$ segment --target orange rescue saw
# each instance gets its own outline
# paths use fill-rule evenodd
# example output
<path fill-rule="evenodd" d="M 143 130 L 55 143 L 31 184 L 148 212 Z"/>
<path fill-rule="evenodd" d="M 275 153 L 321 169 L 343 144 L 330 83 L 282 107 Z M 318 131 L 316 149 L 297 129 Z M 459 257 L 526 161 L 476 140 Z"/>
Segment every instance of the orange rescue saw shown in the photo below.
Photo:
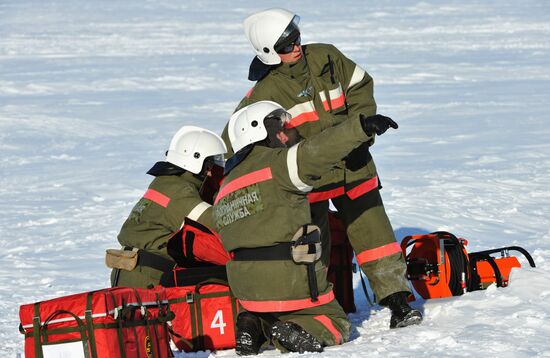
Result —
<path fill-rule="evenodd" d="M 523 248 L 516 246 L 511 246 L 471 253 L 467 253 L 466 247 L 468 243 L 465 239 L 457 237 L 449 232 L 440 231 L 428 234 L 408 236 L 403 239 L 401 247 L 406 258 L 407 268 L 407 276 L 420 296 L 425 299 L 458 296 L 471 291 L 486 289 L 491 283 L 496 283 L 497 287 L 504 287 L 508 286 L 509 276 L 512 268 L 522 266 L 516 256 L 510 256 L 510 251 L 517 251 L 525 256 L 531 267 L 535 267 L 534 261 L 529 253 Z M 501 253 L 500 257 L 490 256 L 496 253 Z"/>

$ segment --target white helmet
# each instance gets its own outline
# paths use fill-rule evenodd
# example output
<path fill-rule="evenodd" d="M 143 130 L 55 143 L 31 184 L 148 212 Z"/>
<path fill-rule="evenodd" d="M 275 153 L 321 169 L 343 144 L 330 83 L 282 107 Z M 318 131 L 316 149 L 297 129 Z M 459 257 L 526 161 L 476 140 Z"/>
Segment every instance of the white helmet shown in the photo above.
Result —
<path fill-rule="evenodd" d="M 264 121 L 265 118 L 273 114 L 282 119 L 281 128 L 291 117 L 282 106 L 275 102 L 269 101 L 260 101 L 242 108 L 233 114 L 230 119 L 228 126 L 228 133 L 231 144 L 235 152 L 239 151 L 247 145 L 261 141 L 268 137 L 268 133 Z"/>
<path fill-rule="evenodd" d="M 217 161 L 221 161 L 221 166 L 223 166 L 223 154 L 227 152 L 225 144 L 221 137 L 209 130 L 193 126 L 183 126 L 173 137 L 170 143 L 169 150 L 167 151 L 166 160 L 167 161 L 194 174 L 199 174 L 202 169 L 204 160 L 208 157 L 213 157 Z"/>
<path fill-rule="evenodd" d="M 281 60 L 275 49 L 275 45 L 285 32 L 290 24 L 294 31 L 298 31 L 298 25 L 300 17 L 287 10 L 278 8 L 274 8 L 255 13 L 244 20 L 245 35 L 251 43 L 255 50 L 257 56 L 264 64 L 269 65 L 279 64 Z"/>

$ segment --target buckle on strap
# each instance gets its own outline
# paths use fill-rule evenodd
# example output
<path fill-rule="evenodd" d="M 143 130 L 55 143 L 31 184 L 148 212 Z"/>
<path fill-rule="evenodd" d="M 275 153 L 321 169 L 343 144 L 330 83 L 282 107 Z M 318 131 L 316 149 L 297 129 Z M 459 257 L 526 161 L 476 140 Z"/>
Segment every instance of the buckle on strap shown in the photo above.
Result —
<path fill-rule="evenodd" d="M 320 228 L 314 225 L 308 224 L 302 226 L 295 234 L 292 240 L 291 254 L 294 262 L 299 264 L 303 263 L 308 264 L 317 262 L 321 257 L 321 250 Z"/>

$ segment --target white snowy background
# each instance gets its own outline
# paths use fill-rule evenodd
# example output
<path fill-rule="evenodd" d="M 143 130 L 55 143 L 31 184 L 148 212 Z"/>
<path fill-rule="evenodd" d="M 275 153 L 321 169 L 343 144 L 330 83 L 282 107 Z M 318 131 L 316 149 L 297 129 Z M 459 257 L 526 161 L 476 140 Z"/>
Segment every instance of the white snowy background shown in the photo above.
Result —
<path fill-rule="evenodd" d="M 407 234 L 447 230 L 469 240 L 469 251 L 519 244 L 532 253 L 538 267 L 532 270 L 522 258 L 523 268 L 513 272 L 511 287 L 479 291 L 455 298 L 415 302 L 425 315 L 423 325 L 389 331 L 389 311 L 367 305 L 358 286 L 356 293 L 359 312 L 349 316 L 355 326 L 350 343 L 326 349 L 322 356 L 443 357 L 550 357 L 550 73 L 550 2 L 546 0 L 374 1 L 216 1 L 0 0 L 0 357 L 14 357 L 23 351 L 23 338 L 18 331 L 18 305 L 108 286 L 109 271 L 103 264 L 104 250 L 117 247 L 116 234 L 134 204 L 152 179 L 144 173 L 162 157 L 172 136 L 181 125 L 192 124 L 220 132 L 240 99 L 252 84 L 246 78 L 252 51 L 243 34 L 242 20 L 253 11 L 275 6 L 287 7 L 302 15 L 303 42 L 331 42 L 373 75 L 379 112 L 393 117 L 401 127 L 380 137 L 373 150 L 383 184 L 385 204 L 399 239 Z M 234 350 L 215 353 L 201 352 L 189 356 L 233 356 Z"/>

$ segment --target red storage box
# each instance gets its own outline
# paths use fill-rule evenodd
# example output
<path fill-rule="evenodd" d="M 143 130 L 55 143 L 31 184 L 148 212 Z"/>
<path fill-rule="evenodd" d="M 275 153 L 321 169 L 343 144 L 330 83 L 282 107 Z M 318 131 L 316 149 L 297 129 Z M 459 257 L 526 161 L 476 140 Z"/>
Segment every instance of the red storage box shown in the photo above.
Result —
<path fill-rule="evenodd" d="M 153 290 L 118 287 L 77 294 L 20 306 L 20 329 L 25 336 L 25 358 L 70 357 L 113 358 L 157 358 L 172 357 L 172 352 L 169 345 L 169 335 L 167 323 L 173 315 L 169 310 L 165 289 L 159 286 Z"/>
<path fill-rule="evenodd" d="M 235 325 L 238 312 L 238 301 L 232 294 L 226 282 L 213 280 L 191 286 L 175 287 L 166 288 L 167 295 L 170 305 L 170 310 L 176 314 L 171 323 L 174 334 L 172 338 L 178 349 L 188 352 L 204 350 L 230 349 L 235 347 Z"/>

